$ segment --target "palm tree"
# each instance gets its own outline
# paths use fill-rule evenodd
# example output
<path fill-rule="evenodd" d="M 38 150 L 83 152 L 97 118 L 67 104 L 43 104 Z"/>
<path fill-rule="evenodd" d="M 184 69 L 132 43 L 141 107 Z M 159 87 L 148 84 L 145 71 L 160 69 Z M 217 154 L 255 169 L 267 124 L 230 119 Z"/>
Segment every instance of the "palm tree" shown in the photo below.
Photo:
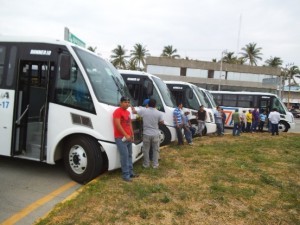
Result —
<path fill-rule="evenodd" d="M 180 55 L 174 53 L 178 52 L 177 51 L 177 49 L 173 49 L 173 46 L 171 45 L 167 45 L 169 46 L 165 46 L 162 52 L 161 56 L 164 57 L 176 58 L 180 58 Z"/>
<path fill-rule="evenodd" d="M 234 52 L 227 52 L 223 58 L 224 59 L 222 59 L 224 63 L 233 64 L 237 64 L 238 62 L 238 60 L 236 56 L 234 56 Z"/>
<path fill-rule="evenodd" d="M 132 60 L 129 60 L 129 64 L 128 62 L 127 67 L 126 69 L 131 70 L 139 70 L 139 68 L 138 68 L 136 63 Z"/>
<path fill-rule="evenodd" d="M 267 67 L 268 66 L 277 68 L 279 67 L 283 64 L 283 60 L 282 62 L 281 58 L 277 57 L 269 57 L 271 58 L 265 61 Z"/>
<path fill-rule="evenodd" d="M 144 69 L 145 67 L 146 61 L 145 63 L 146 57 L 150 55 L 148 52 L 149 52 L 146 48 L 146 46 L 144 46 L 141 44 L 138 43 L 133 46 L 134 50 L 131 50 L 131 60 L 130 60 L 133 64 L 137 65 L 137 67 L 141 69 L 141 63 Z"/>
<path fill-rule="evenodd" d="M 89 46 L 87 49 L 93 52 L 95 52 L 97 48 L 98 47 L 95 47 Z"/>
<path fill-rule="evenodd" d="M 300 71 L 298 66 L 291 66 L 287 71 L 287 77 L 288 79 L 292 79 L 293 81 L 292 83 L 288 82 L 291 83 L 288 85 L 295 85 L 296 83 L 294 79 L 294 75 L 299 74 L 300 74 Z"/>
<path fill-rule="evenodd" d="M 127 51 L 124 46 L 118 45 L 117 48 L 113 49 L 112 52 L 113 54 L 109 57 L 111 57 L 111 63 L 118 69 L 126 69 L 127 60 L 125 59 L 129 57 L 130 56 L 126 56 L 126 51 Z"/>
<path fill-rule="evenodd" d="M 255 43 L 249 43 L 249 44 L 242 48 L 242 50 L 245 52 L 241 52 L 242 56 L 242 58 L 246 59 L 246 61 L 249 61 L 249 65 L 253 66 L 253 65 L 257 66 L 257 60 L 261 60 L 263 59 L 259 56 L 263 54 L 260 51 L 263 49 L 259 47 L 256 47 L 257 44 Z"/>

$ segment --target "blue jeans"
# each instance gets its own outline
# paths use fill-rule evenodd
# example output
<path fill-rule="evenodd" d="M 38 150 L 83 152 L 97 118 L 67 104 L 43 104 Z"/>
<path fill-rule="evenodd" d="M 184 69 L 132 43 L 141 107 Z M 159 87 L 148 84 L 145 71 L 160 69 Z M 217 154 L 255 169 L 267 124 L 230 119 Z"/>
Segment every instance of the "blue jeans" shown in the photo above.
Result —
<path fill-rule="evenodd" d="M 120 154 L 120 159 L 122 174 L 122 178 L 126 180 L 130 179 L 130 176 L 133 175 L 133 171 L 132 154 L 132 142 L 125 141 L 124 143 L 122 140 L 122 138 L 115 138 L 116 143 L 118 150 Z"/>
<path fill-rule="evenodd" d="M 240 124 L 238 123 L 234 123 L 233 130 L 233 136 L 237 135 L 238 137 L 240 135 L 241 129 Z"/>
<path fill-rule="evenodd" d="M 217 133 L 218 135 L 222 135 L 223 133 L 223 124 L 221 123 L 216 123 L 217 127 Z"/>
<path fill-rule="evenodd" d="M 188 143 L 192 143 L 192 133 L 190 129 L 186 126 L 184 128 L 184 134 L 186 139 Z"/>

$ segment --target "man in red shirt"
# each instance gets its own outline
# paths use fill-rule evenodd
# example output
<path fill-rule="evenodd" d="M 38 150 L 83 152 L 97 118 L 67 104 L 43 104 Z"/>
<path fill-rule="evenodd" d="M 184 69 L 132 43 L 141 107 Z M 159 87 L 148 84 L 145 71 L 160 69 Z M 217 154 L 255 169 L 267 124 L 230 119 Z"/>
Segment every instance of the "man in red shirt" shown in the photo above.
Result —
<path fill-rule="evenodd" d="M 130 99 L 127 97 L 122 97 L 120 100 L 120 107 L 115 110 L 113 114 L 114 137 L 115 137 L 116 144 L 120 154 L 120 159 L 122 172 L 122 176 L 123 180 L 129 182 L 133 180 L 130 179 L 138 176 L 133 173 L 132 152 L 133 131 L 130 116 L 130 112 L 127 110 L 130 104 Z"/>

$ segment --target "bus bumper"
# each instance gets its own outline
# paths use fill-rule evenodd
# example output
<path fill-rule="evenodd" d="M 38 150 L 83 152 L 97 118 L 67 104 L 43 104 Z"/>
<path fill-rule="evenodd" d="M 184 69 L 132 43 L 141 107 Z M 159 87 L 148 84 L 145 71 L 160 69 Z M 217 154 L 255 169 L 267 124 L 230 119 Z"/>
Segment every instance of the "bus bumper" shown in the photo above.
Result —
<path fill-rule="evenodd" d="M 208 123 L 206 122 L 207 135 L 208 134 L 215 133 L 217 128 L 215 123 Z"/>
<path fill-rule="evenodd" d="M 107 156 L 108 160 L 108 168 L 109 172 L 111 170 L 117 169 L 121 167 L 120 160 L 120 155 L 118 150 L 116 144 L 99 141 L 99 142 L 103 148 Z M 134 163 L 143 157 L 142 149 L 143 143 L 142 141 L 141 143 L 137 144 L 132 144 L 132 159 L 133 163 Z"/>

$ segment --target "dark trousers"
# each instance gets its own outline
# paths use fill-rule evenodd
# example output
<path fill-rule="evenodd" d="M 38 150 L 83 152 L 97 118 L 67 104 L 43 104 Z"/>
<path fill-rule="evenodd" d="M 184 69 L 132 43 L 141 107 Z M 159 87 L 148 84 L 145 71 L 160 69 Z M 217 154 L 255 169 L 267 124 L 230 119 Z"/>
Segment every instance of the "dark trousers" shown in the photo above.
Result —
<path fill-rule="evenodd" d="M 179 127 L 176 127 L 177 138 L 178 140 L 178 144 L 183 144 L 184 143 L 183 140 L 182 127 L 183 129 L 182 125 L 179 125 Z"/>
<path fill-rule="evenodd" d="M 279 134 L 278 131 L 278 124 L 272 124 L 274 123 L 271 124 L 272 128 L 272 134 L 273 136 L 276 132 L 277 136 Z"/>
<path fill-rule="evenodd" d="M 258 130 L 261 132 L 263 132 L 263 128 L 265 123 L 265 121 L 260 121 Z"/>

